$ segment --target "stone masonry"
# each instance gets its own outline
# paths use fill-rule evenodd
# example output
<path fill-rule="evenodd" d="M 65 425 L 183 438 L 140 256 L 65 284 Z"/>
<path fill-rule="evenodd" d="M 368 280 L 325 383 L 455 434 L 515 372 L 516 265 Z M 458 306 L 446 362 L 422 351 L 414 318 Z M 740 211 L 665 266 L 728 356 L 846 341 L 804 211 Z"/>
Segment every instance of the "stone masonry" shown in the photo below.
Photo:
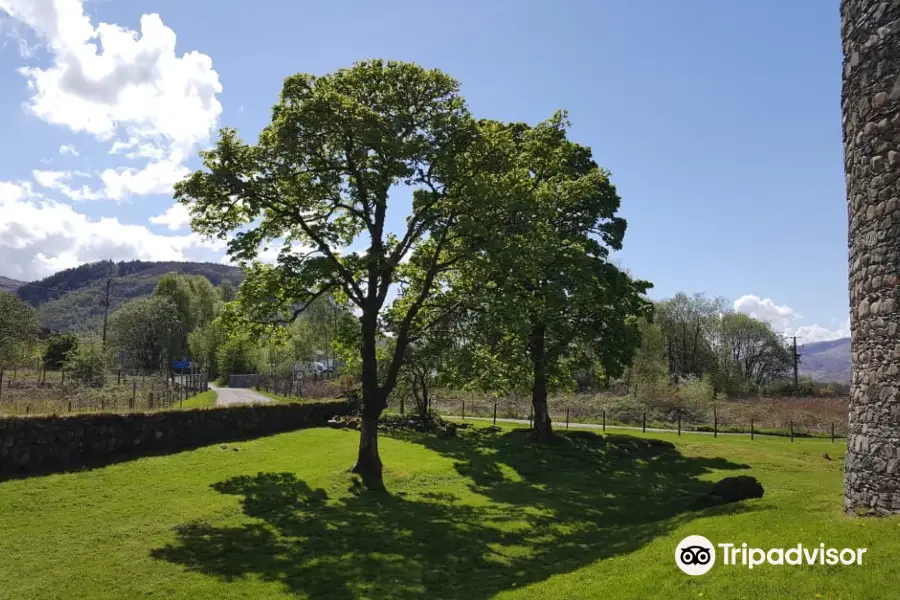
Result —
<path fill-rule="evenodd" d="M 224 442 L 229 442 L 316 426 L 324 426 L 331 417 L 350 414 L 353 406 L 348 402 L 325 402 L 298 404 L 300 403 L 243 406 L 177 411 L 123 414 L 86 414 L 69 416 L 17 417 L 0 418 L 0 479 L 98 466 L 141 456 L 173 452 Z"/>
<path fill-rule="evenodd" d="M 852 377 L 848 445 L 845 466 L 845 509 L 852 514 L 888 514 L 900 512 L 900 0 L 842 0 L 843 80 L 842 98 L 843 132 L 849 225 L 849 282 L 852 340 Z"/>

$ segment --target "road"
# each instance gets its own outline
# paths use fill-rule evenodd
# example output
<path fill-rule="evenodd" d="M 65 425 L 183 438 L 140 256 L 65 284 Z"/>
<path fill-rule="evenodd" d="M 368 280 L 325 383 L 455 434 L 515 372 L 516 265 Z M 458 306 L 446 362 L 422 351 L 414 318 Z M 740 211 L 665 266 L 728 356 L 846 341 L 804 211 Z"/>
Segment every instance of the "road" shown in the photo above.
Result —
<path fill-rule="evenodd" d="M 256 392 L 250 389 L 236 388 L 226 388 L 220 387 L 210 384 L 209 389 L 215 391 L 217 395 L 216 406 L 228 406 L 261 403 L 271 403 L 271 399 Z"/>

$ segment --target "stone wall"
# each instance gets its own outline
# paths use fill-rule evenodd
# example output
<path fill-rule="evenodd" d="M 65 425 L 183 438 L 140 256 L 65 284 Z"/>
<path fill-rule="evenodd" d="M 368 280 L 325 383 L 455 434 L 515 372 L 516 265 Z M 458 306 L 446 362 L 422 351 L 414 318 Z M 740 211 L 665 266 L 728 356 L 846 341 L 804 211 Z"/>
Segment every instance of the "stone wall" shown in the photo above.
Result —
<path fill-rule="evenodd" d="M 849 281 L 852 339 L 852 377 L 848 443 L 845 468 L 845 508 L 852 513 L 887 514 L 900 511 L 900 339 L 900 0 L 842 0 L 843 80 L 842 98 L 843 128 L 849 226 Z"/>
<path fill-rule="evenodd" d="M 85 414 L 69 416 L 23 417 L 0 418 L 0 479 L 98 466 L 141 456 L 174 452 L 222 442 L 234 441 L 310 427 L 323 426 L 333 416 L 351 414 L 351 404 L 343 402 L 322 402 L 301 404 L 273 404 L 148 413 L 114 414 Z"/>

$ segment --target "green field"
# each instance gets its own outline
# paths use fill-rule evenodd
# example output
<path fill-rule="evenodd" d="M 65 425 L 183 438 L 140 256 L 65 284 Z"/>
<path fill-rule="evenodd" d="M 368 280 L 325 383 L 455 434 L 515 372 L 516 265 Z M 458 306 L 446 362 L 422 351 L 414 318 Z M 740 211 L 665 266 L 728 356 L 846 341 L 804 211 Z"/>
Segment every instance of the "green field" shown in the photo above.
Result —
<path fill-rule="evenodd" d="M 570 435 L 550 447 L 535 448 L 521 432 L 484 433 L 462 432 L 460 438 L 444 440 L 412 433 L 381 440 L 389 496 L 360 491 L 346 471 L 355 455 L 356 431 L 314 429 L 161 457 L 141 459 L 91 471 L 0 483 L 0 599 L 148 598 L 217 600 L 233 598 L 398 599 L 747 598 L 895 599 L 900 565 L 900 519 L 850 519 L 841 513 L 842 445 L 819 440 L 750 439 L 724 436 L 649 434 Z M 869 548 L 863 566 L 728 567 L 717 564 L 709 574 L 691 578 L 674 566 L 674 546 L 688 534 L 765 548 L 796 545 Z M 765 486 L 766 498 L 698 511 L 688 507 L 715 479 L 742 474 L 755 475 Z M 675 448 L 647 440 L 674 441 Z"/>

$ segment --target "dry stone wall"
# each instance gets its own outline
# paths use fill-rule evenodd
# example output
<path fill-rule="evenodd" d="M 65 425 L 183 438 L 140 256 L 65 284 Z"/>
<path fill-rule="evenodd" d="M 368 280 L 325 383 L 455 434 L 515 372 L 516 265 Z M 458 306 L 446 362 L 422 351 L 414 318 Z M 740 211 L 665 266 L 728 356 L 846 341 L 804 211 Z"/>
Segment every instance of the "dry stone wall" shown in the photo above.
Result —
<path fill-rule="evenodd" d="M 310 427 L 323 426 L 334 416 L 351 414 L 352 406 L 345 402 L 322 402 L 318 403 L 257 405 L 149 413 L 76 415 L 70 416 L 20 417 L 0 418 L 0 479 L 96 466 L 140 456 L 173 452 L 217 443 L 234 441 Z"/>

